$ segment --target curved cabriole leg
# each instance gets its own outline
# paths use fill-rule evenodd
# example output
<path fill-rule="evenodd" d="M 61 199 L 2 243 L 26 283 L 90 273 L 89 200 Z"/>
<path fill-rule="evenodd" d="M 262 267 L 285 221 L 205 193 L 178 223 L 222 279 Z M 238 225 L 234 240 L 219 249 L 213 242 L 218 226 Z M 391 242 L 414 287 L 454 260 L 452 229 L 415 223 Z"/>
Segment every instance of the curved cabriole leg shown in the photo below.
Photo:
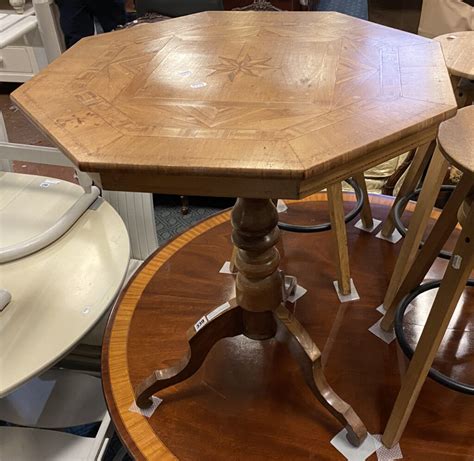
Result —
<path fill-rule="evenodd" d="M 350 443 L 355 446 L 359 446 L 365 439 L 367 435 L 367 431 L 364 425 L 351 406 L 341 399 L 329 385 L 322 370 L 321 355 L 320 351 L 307 332 L 294 316 L 282 305 L 276 310 L 275 315 L 277 322 L 281 326 L 289 333 L 289 346 L 291 351 L 295 356 L 303 372 L 306 382 L 316 397 L 326 408 L 331 414 L 341 422 L 348 432 L 347 438 Z"/>
<path fill-rule="evenodd" d="M 136 403 L 141 408 L 149 407 L 152 403 L 151 396 L 163 389 L 183 381 L 193 375 L 201 366 L 212 347 L 220 340 L 224 338 L 237 336 L 244 332 L 242 309 L 237 305 L 235 301 L 232 301 L 227 309 L 221 311 L 221 307 L 216 309 L 197 321 L 195 325 L 188 330 L 187 336 L 189 343 L 189 352 L 175 365 L 166 369 L 156 370 L 135 388 Z"/>

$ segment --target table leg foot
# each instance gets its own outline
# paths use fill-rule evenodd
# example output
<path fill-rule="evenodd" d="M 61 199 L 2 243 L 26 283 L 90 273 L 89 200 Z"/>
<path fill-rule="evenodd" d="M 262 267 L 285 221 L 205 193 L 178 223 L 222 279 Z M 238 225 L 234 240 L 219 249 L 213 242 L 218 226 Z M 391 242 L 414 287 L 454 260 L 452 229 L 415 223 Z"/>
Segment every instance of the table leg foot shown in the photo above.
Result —
<path fill-rule="evenodd" d="M 289 335 L 289 346 L 291 351 L 295 356 L 299 363 L 303 372 L 306 382 L 316 397 L 334 417 L 338 419 L 348 432 L 347 438 L 350 443 L 355 446 L 359 446 L 365 439 L 367 435 L 367 431 L 364 425 L 351 406 L 341 399 L 329 385 L 326 379 L 322 368 L 321 355 L 320 351 L 307 332 L 295 317 L 288 311 L 284 305 L 280 305 L 275 312 L 275 317 L 278 324 L 284 328 Z"/>
<path fill-rule="evenodd" d="M 236 336 L 244 333 L 243 309 L 232 300 L 228 307 L 215 309 L 197 321 L 195 325 L 188 330 L 187 334 L 189 349 L 184 357 L 172 367 L 155 371 L 135 388 L 136 405 L 142 408 L 147 408 L 152 404 L 151 396 L 163 389 L 183 381 L 193 375 L 201 366 L 212 347 L 221 339 Z"/>

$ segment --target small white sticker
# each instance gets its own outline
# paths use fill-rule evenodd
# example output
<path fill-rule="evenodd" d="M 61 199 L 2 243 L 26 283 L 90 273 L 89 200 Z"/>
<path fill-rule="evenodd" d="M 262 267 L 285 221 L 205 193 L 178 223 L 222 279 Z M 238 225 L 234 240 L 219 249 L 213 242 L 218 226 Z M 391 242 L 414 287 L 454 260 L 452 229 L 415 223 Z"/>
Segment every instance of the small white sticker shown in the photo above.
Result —
<path fill-rule="evenodd" d="M 44 188 L 48 188 L 49 186 L 58 184 L 62 181 L 58 180 L 50 179 L 45 179 L 41 184 L 40 182 L 40 187 Z"/>
<path fill-rule="evenodd" d="M 207 316 L 203 316 L 194 326 L 195 331 L 197 332 L 206 325 L 208 321 L 206 317 Z"/>
<path fill-rule="evenodd" d="M 294 303 L 308 292 L 307 291 L 303 286 L 298 285 L 297 286 L 294 293 L 292 295 L 288 296 L 287 301 L 291 303 Z"/>
<path fill-rule="evenodd" d="M 192 72 L 189 70 L 182 70 L 177 73 L 178 76 L 183 77 L 188 77 L 192 75 Z"/>
<path fill-rule="evenodd" d="M 462 262 L 462 257 L 459 255 L 453 255 L 452 259 L 452 263 L 451 264 L 454 269 L 459 270 L 461 266 Z"/>
<path fill-rule="evenodd" d="M 284 212 L 288 210 L 288 207 L 283 200 L 279 199 L 277 203 L 277 212 L 280 213 Z"/>
<path fill-rule="evenodd" d="M 227 310 L 230 306 L 229 302 L 227 302 L 216 308 L 212 311 L 206 316 L 208 321 L 211 321 L 223 312 Z"/>
<path fill-rule="evenodd" d="M 138 407 L 135 401 L 132 404 L 129 408 L 129 411 L 140 414 L 146 417 L 146 418 L 150 418 L 158 407 L 163 401 L 163 400 L 158 397 L 154 396 L 151 397 L 152 403 L 152 404 L 149 408 L 142 409 Z"/>
<path fill-rule="evenodd" d="M 196 89 L 198 89 L 203 88 L 207 86 L 207 83 L 205 82 L 196 82 L 192 84 L 191 83 L 191 88 Z"/>
<path fill-rule="evenodd" d="M 233 274 L 235 273 L 231 271 L 231 265 L 230 261 L 226 261 L 221 268 L 219 272 L 219 273 L 226 274 Z"/>

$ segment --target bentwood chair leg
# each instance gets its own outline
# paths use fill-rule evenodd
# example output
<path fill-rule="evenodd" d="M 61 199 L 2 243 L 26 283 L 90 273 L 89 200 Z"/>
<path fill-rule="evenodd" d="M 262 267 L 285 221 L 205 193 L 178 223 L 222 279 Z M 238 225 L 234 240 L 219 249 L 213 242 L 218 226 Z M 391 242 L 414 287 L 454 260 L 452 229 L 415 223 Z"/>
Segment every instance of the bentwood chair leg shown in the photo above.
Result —
<path fill-rule="evenodd" d="M 327 190 L 328 196 L 328 202 L 330 214 L 330 219 L 336 254 L 337 277 L 339 290 L 342 295 L 347 295 L 351 293 L 349 257 L 343 203 L 342 185 L 340 181 L 329 186 Z"/>
<path fill-rule="evenodd" d="M 363 224 L 365 228 L 370 229 L 372 228 L 374 223 L 368 194 L 367 189 L 364 173 L 358 173 L 353 175 L 354 179 L 362 190 L 363 193 L 364 203 L 363 207 L 361 211 L 361 219 Z"/>
<path fill-rule="evenodd" d="M 426 228 L 428 220 L 433 208 L 448 167 L 448 163 L 437 148 L 429 167 L 427 176 L 418 200 L 416 208 L 411 220 L 407 234 L 405 238 L 399 255 L 384 299 L 383 304 L 387 309 L 392 304 L 401 282 L 407 273 L 417 254 L 419 246 Z"/>
<path fill-rule="evenodd" d="M 466 196 L 471 195 L 474 191 L 472 184 L 472 179 L 465 174 L 446 204 L 441 214 L 437 220 L 424 246 L 419 252 L 416 259 L 416 264 L 412 265 L 396 293 L 391 304 L 385 306 L 387 310 L 382 320 L 381 327 L 386 331 L 391 330 L 396 313 L 397 307 L 403 298 L 416 287 L 420 285 L 434 262 L 445 243 L 458 223 L 458 211 Z"/>
<path fill-rule="evenodd" d="M 451 259 L 436 297 L 426 324 L 406 374 L 403 379 L 401 389 L 390 417 L 382 439 L 385 446 L 391 447 L 398 442 L 403 432 L 442 340 L 454 311 L 464 289 L 465 285 L 474 266 L 474 206 L 472 206 L 462 230 Z"/>
<path fill-rule="evenodd" d="M 393 215 L 396 204 L 404 197 L 413 192 L 416 188 L 433 154 L 436 145 L 435 141 L 433 141 L 422 145 L 417 148 L 412 163 L 409 168 L 406 176 L 399 191 L 381 231 L 382 235 L 387 238 L 393 234 L 395 227 Z"/>

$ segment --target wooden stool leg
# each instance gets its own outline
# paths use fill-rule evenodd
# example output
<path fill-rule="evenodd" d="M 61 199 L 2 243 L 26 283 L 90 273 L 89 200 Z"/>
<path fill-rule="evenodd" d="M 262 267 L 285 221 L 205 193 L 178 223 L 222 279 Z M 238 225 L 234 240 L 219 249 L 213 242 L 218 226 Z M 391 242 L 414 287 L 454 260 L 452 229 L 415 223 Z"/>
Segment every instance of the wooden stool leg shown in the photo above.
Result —
<path fill-rule="evenodd" d="M 395 227 L 393 217 L 395 205 L 405 196 L 411 193 L 415 190 L 418 183 L 429 162 L 432 157 L 435 146 L 435 141 L 422 145 L 416 149 L 414 158 L 395 200 L 381 231 L 382 235 L 387 238 L 393 234 Z"/>
<path fill-rule="evenodd" d="M 342 295 L 347 295 L 351 293 L 350 274 L 348 247 L 343 205 L 342 184 L 339 182 L 329 186 L 327 190 L 328 196 L 328 202 L 330 214 L 330 219 L 334 241 L 334 245 L 336 253 L 337 275 L 339 290 Z"/>
<path fill-rule="evenodd" d="M 465 287 L 466 282 L 474 266 L 474 207 L 471 208 L 445 274 L 419 342 L 406 374 L 403 379 L 402 386 L 381 441 L 389 448 L 398 442 L 404 430 L 408 420 L 444 335 L 455 308 Z"/>
<path fill-rule="evenodd" d="M 452 195 L 446 204 L 440 216 L 434 226 L 424 246 L 419 252 L 416 259 L 416 264 L 412 265 L 396 293 L 391 304 L 385 306 L 387 310 L 381 324 L 382 329 L 389 331 L 392 327 L 398 305 L 405 296 L 421 283 L 447 240 L 458 223 L 457 217 L 458 211 L 466 196 L 474 192 L 472 189 L 472 178 L 464 175 Z"/>
<path fill-rule="evenodd" d="M 365 228 L 370 229 L 374 226 L 373 218 L 366 184 L 364 173 L 353 174 L 353 177 L 361 189 L 363 193 L 364 205 L 361 211 L 361 219 L 363 224 Z"/>
<path fill-rule="evenodd" d="M 401 250 L 399 255 L 383 302 L 386 309 L 393 304 L 393 300 L 403 279 L 415 258 L 428 221 L 444 178 L 448 168 L 448 163 L 437 148 L 429 167 L 427 176 L 420 194 L 415 211 L 411 219 L 410 225 Z"/>

